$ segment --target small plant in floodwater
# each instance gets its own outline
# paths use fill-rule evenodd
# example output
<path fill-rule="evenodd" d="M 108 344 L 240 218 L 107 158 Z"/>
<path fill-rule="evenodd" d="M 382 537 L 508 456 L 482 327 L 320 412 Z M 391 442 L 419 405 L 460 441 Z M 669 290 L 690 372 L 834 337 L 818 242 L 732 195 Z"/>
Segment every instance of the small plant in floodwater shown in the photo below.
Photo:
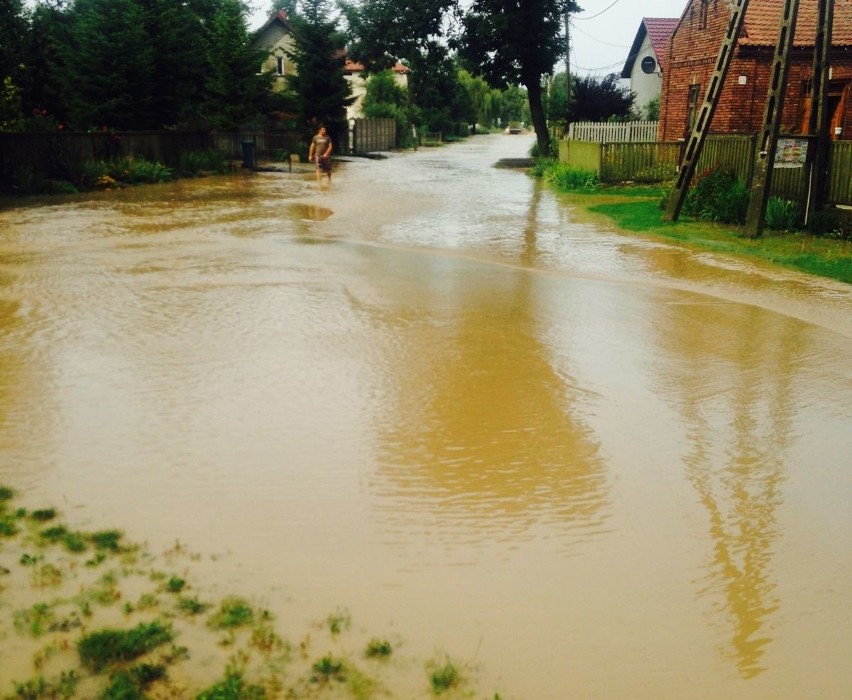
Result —
<path fill-rule="evenodd" d="M 368 658 L 384 658 L 389 657 L 392 653 L 392 645 L 387 641 L 374 638 L 368 642 L 365 653 Z"/>
<path fill-rule="evenodd" d="M 342 682 L 346 679 L 345 664 L 340 660 L 330 655 L 326 655 L 313 664 L 314 675 L 310 678 L 312 682 L 327 682 L 332 679 Z"/>
<path fill-rule="evenodd" d="M 0 537 L 13 537 L 19 532 L 14 520 L 8 517 L 0 517 Z"/>
<path fill-rule="evenodd" d="M 114 673 L 110 678 L 110 684 L 100 696 L 100 700 L 142 700 L 146 697 L 144 691 L 152 683 L 166 676 L 166 669 L 163 665 L 141 664 L 134 667 Z"/>
<path fill-rule="evenodd" d="M 14 625 L 17 630 L 22 632 L 26 631 L 32 636 L 38 638 L 47 632 L 56 619 L 55 614 L 51 606 L 45 603 L 39 603 L 26 610 L 14 612 Z"/>
<path fill-rule="evenodd" d="M 446 658 L 442 661 L 433 661 L 428 666 L 430 685 L 433 693 L 440 694 L 458 686 L 462 681 L 462 676 L 459 667 L 448 658 Z"/>
<path fill-rule="evenodd" d="M 182 592 L 186 585 L 186 580 L 174 576 L 169 579 L 165 585 L 166 591 L 172 593 L 177 593 Z"/>
<path fill-rule="evenodd" d="M 107 550 L 112 552 L 116 552 L 120 551 L 120 541 L 124 534 L 118 530 L 106 530 L 93 533 L 89 536 L 90 540 L 98 550 Z"/>
<path fill-rule="evenodd" d="M 97 566 L 103 562 L 106 558 L 106 554 L 103 552 L 96 552 L 95 556 L 85 562 L 85 567 L 93 568 Z"/>
<path fill-rule="evenodd" d="M 209 607 L 209 605 L 199 601 L 197 597 L 193 597 L 189 598 L 185 597 L 181 597 L 178 602 L 178 609 L 183 612 L 195 615 L 204 613 Z"/>
<path fill-rule="evenodd" d="M 50 563 L 46 563 L 34 568 L 31 577 L 31 582 L 33 586 L 38 588 L 57 587 L 62 583 L 63 578 L 62 573 L 57 567 Z"/>
<path fill-rule="evenodd" d="M 103 630 L 86 635 L 78 642 L 77 647 L 81 662 L 89 669 L 98 672 L 117 663 L 131 661 L 172 640 L 173 635 L 170 626 L 164 626 L 158 620 L 148 624 L 142 623 L 130 630 Z"/>
<path fill-rule="evenodd" d="M 266 696 L 265 690 L 261 686 L 248 684 L 244 681 L 242 673 L 228 672 L 223 680 L 204 690 L 196 696 L 196 700 L 263 700 Z"/>
<path fill-rule="evenodd" d="M 347 610 L 339 610 L 327 617 L 327 621 L 330 632 L 334 635 L 340 634 L 343 630 L 351 628 L 351 616 Z"/>
<path fill-rule="evenodd" d="M 284 647 L 284 640 L 277 634 L 272 626 L 268 624 L 258 624 L 253 629 L 248 645 L 266 653 Z"/>
<path fill-rule="evenodd" d="M 53 508 L 48 508 L 44 509 L 39 509 L 35 510 L 30 513 L 30 518 L 36 521 L 41 522 L 45 522 L 54 519 L 56 516 L 56 510 Z"/>
<path fill-rule="evenodd" d="M 214 629 L 229 629 L 246 625 L 251 623 L 254 618 L 254 613 L 251 607 L 243 598 L 237 597 L 229 597 L 221 602 L 219 610 L 210 617 L 207 624 Z"/>
<path fill-rule="evenodd" d="M 0 503 L 11 500 L 15 495 L 14 491 L 10 488 L 5 486 L 0 486 Z"/>
<path fill-rule="evenodd" d="M 14 683 L 15 693 L 12 697 L 22 700 L 42 700 L 40 699 L 61 700 L 73 697 L 80 679 L 79 675 L 73 671 L 63 671 L 57 679 L 49 681 L 42 676 L 29 680 L 24 683 Z"/>

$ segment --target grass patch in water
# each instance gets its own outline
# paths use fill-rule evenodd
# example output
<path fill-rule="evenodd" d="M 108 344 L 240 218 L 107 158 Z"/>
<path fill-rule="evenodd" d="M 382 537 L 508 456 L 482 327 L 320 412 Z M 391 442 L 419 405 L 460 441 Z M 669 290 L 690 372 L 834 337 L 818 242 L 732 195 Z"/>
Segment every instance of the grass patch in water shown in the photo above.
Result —
<path fill-rule="evenodd" d="M 217 612 L 212 615 L 208 620 L 208 624 L 212 629 L 219 630 L 231 629 L 247 625 L 253 622 L 254 618 L 254 612 L 249 604 L 243 598 L 232 596 L 222 601 Z"/>
<path fill-rule="evenodd" d="M 83 637 L 78 643 L 77 647 L 81 662 L 86 667 L 97 672 L 116 664 L 133 660 L 172 640 L 173 636 L 171 629 L 158 621 L 142 623 L 129 630 L 120 630 L 108 629 L 94 632 Z"/>

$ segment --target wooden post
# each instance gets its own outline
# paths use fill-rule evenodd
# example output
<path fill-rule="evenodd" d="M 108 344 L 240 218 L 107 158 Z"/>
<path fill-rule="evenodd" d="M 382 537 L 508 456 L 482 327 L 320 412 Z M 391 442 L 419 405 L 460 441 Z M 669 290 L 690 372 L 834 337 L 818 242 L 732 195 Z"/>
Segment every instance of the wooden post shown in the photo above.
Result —
<path fill-rule="evenodd" d="M 830 50 L 832 42 L 833 8 L 834 0 L 818 0 L 818 22 L 815 39 L 813 67 L 812 73 L 813 77 L 808 132 L 816 143 L 809 143 L 806 167 L 806 180 L 807 190 L 803 224 L 807 226 L 811 220 L 813 213 L 822 209 L 828 165 L 828 155 L 829 129 L 827 104 L 830 62 Z"/>
<path fill-rule="evenodd" d="M 719 94 L 723 86 L 734 52 L 739 34 L 742 28 L 749 0 L 738 0 L 732 9 L 732 13 L 726 34 L 722 42 L 714 69 L 709 81 L 705 97 L 686 145 L 675 186 L 668 200 L 665 218 L 671 220 L 677 220 L 704 144 L 718 101 Z"/>
<path fill-rule="evenodd" d="M 766 203 L 770 192 L 773 167 L 783 109 L 788 74 L 799 4 L 799 0 L 785 0 L 776 48 L 770 72 L 770 80 L 762 125 L 755 148 L 754 165 L 749 202 L 746 218 L 745 231 L 749 237 L 757 237 L 761 235 L 764 222 Z"/>

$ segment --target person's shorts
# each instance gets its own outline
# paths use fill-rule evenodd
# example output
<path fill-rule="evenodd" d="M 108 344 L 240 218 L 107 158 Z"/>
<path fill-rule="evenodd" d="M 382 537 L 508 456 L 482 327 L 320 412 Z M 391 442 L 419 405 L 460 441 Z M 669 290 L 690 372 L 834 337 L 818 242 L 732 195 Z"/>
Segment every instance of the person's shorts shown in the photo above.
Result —
<path fill-rule="evenodd" d="M 331 173 L 331 161 L 330 157 L 319 157 L 317 160 L 317 169 L 325 173 Z"/>

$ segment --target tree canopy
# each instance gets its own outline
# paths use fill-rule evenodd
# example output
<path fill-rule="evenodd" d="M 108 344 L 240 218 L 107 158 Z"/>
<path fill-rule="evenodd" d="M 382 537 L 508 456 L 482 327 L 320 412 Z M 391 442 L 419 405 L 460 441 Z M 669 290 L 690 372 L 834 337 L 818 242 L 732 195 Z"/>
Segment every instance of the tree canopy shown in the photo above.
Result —
<path fill-rule="evenodd" d="M 304 0 L 299 14 L 290 17 L 293 32 L 294 48 L 287 54 L 297 64 L 297 74 L 288 77 L 288 86 L 296 95 L 303 124 L 315 126 L 321 123 L 331 125 L 345 120 L 345 107 L 352 103 L 351 90 L 343 72 L 346 56 L 346 37 L 338 28 L 336 19 L 331 16 L 331 9 L 327 0 Z"/>
<path fill-rule="evenodd" d="M 635 97 L 628 88 L 618 86 L 618 76 L 614 73 L 601 78 L 590 76 L 575 79 L 572 84 L 573 99 L 568 108 L 568 121 L 605 121 L 612 118 L 621 119 L 629 119 Z"/>

